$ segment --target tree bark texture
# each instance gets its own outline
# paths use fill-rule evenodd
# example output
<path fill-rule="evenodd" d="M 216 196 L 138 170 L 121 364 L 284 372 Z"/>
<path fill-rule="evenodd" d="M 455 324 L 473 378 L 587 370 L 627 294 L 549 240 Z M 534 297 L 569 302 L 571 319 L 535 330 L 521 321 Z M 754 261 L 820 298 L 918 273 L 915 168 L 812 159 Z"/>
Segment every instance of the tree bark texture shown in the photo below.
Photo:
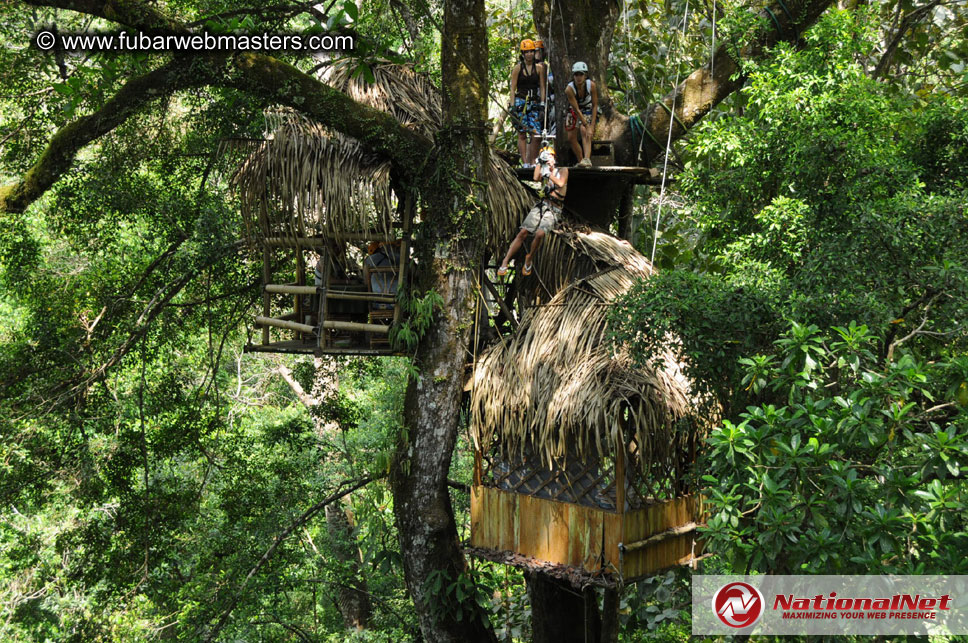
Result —
<path fill-rule="evenodd" d="M 391 472 L 395 514 L 408 590 L 413 599 L 424 638 L 428 643 L 496 641 L 486 615 L 471 596 L 458 596 L 457 586 L 473 587 L 458 537 L 446 480 L 457 435 L 464 366 L 472 358 L 467 349 L 472 335 L 476 293 L 474 274 L 483 246 L 485 172 L 487 155 L 485 120 L 485 102 L 487 83 L 487 39 L 483 0 L 448 0 L 444 5 L 444 31 L 442 35 L 443 127 L 438 133 L 433 172 L 421 188 L 425 233 L 416 248 L 422 266 L 416 291 L 435 290 L 445 302 L 418 347 L 415 364 L 418 374 L 409 384 L 405 405 L 405 428 L 398 445 Z"/>

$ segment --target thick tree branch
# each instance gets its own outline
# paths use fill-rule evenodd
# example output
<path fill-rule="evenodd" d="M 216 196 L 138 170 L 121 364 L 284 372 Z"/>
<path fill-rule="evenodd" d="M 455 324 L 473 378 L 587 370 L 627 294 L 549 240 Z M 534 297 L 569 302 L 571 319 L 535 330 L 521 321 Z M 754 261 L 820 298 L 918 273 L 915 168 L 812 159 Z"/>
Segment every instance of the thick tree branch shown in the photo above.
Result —
<path fill-rule="evenodd" d="M 672 124 L 672 141 L 679 139 L 731 93 L 741 87 L 745 79 L 730 47 L 723 45 L 718 48 L 712 58 L 715 62 L 715 69 L 708 64 L 693 72 L 658 104 L 654 104 L 638 115 L 649 134 L 633 133 L 630 120 L 623 117 L 613 119 L 605 135 L 615 142 L 616 162 L 625 165 L 649 165 L 663 150 L 669 134 L 671 110 L 674 104 L 676 118 Z M 751 45 L 740 52 L 745 57 L 756 57 L 780 41 L 796 41 L 802 32 L 816 22 L 833 1 L 829 0 L 786 0 L 785 4 L 773 3 L 760 13 L 764 26 Z M 643 151 L 639 156 L 640 143 Z"/>
<path fill-rule="evenodd" d="M 63 9 L 100 17 L 123 26 L 134 28 L 149 34 L 186 34 L 190 32 L 183 24 L 157 10 L 149 4 L 131 0 L 25 0 L 28 5 Z"/>
<path fill-rule="evenodd" d="M 177 58 L 159 68 L 129 81 L 116 94 L 94 113 L 77 119 L 59 129 L 53 136 L 37 162 L 27 171 L 19 182 L 0 187 L 0 212 L 22 212 L 56 182 L 71 166 L 77 153 L 87 144 L 108 133 L 153 100 L 178 90 L 207 84 L 215 79 L 215 70 L 213 65 L 190 65 L 186 58 Z"/>
<path fill-rule="evenodd" d="M 405 178 L 415 178 L 432 147 L 432 142 L 412 130 L 404 127 L 392 116 L 379 110 L 358 103 L 341 92 L 331 88 L 293 66 L 277 59 L 260 54 L 244 53 L 235 57 L 235 72 L 224 84 L 266 99 L 266 104 L 282 104 L 297 110 L 330 128 L 355 139 L 364 147 L 389 159 Z"/>

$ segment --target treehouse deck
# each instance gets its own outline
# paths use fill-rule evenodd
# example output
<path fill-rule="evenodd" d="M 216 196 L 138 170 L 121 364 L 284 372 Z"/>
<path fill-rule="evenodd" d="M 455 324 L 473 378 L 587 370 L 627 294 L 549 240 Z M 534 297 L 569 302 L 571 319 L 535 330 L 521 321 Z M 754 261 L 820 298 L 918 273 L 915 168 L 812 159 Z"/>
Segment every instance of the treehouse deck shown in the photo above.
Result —
<path fill-rule="evenodd" d="M 567 168 L 569 172 L 567 191 L 564 205 L 566 216 L 576 217 L 585 223 L 603 229 L 608 229 L 612 219 L 619 210 L 620 203 L 626 190 L 633 185 L 657 185 L 661 180 L 661 172 L 653 168 L 615 166 L 605 165 L 588 167 L 575 166 Z M 533 177 L 533 168 L 517 168 L 513 171 L 520 181 L 531 181 Z"/>

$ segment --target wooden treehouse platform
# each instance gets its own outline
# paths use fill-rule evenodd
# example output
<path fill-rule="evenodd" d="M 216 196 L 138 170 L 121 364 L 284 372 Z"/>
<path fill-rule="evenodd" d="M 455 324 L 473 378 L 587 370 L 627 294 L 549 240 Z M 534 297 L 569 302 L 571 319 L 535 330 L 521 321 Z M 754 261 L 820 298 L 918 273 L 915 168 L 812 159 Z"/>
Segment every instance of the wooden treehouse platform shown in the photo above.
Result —
<path fill-rule="evenodd" d="M 603 585 L 625 584 L 699 559 L 703 550 L 696 531 L 702 515 L 701 501 L 697 495 L 680 491 L 679 485 L 648 478 L 634 466 L 626 468 L 626 462 L 635 462 L 635 444 L 631 445 L 629 457 L 570 459 L 568 465 L 549 468 L 532 458 L 509 459 L 492 452 L 488 458 L 478 450 L 475 469 L 475 482 L 471 490 L 471 533 L 469 553 L 522 568 Z"/>
<path fill-rule="evenodd" d="M 402 309 L 396 297 L 397 288 L 406 283 L 410 261 L 410 213 L 408 209 L 398 235 L 377 231 L 342 232 L 337 236 L 315 235 L 263 236 L 258 241 L 263 263 L 263 293 L 262 312 L 253 319 L 254 326 L 261 328 L 261 342 L 248 343 L 244 350 L 248 352 L 325 355 L 400 355 L 388 339 L 391 328 L 402 320 Z M 348 258 L 347 247 L 352 242 L 369 243 L 361 265 Z"/>
<path fill-rule="evenodd" d="M 619 211 L 621 201 L 628 188 L 635 185 L 657 185 L 661 183 L 661 172 L 655 168 L 619 166 L 614 165 L 614 157 L 610 141 L 594 141 L 591 159 L 592 167 L 569 166 L 568 190 L 564 205 L 566 212 L 588 224 L 603 229 L 608 229 L 614 214 Z M 520 181 L 531 181 L 533 177 L 533 168 L 515 168 L 514 173 Z"/>

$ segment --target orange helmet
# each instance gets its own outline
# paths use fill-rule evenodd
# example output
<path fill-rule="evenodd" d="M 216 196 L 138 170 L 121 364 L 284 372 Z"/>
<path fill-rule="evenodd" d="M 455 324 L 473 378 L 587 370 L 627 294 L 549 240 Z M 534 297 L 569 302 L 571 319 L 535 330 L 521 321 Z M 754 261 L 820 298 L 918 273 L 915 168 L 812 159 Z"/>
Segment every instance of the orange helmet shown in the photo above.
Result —
<path fill-rule="evenodd" d="M 544 49 L 544 45 L 542 40 L 537 40 L 534 42 L 536 49 Z"/>
<path fill-rule="evenodd" d="M 533 51 L 536 49 L 535 42 L 530 39 L 526 39 L 521 42 L 520 47 L 520 52 Z"/>

